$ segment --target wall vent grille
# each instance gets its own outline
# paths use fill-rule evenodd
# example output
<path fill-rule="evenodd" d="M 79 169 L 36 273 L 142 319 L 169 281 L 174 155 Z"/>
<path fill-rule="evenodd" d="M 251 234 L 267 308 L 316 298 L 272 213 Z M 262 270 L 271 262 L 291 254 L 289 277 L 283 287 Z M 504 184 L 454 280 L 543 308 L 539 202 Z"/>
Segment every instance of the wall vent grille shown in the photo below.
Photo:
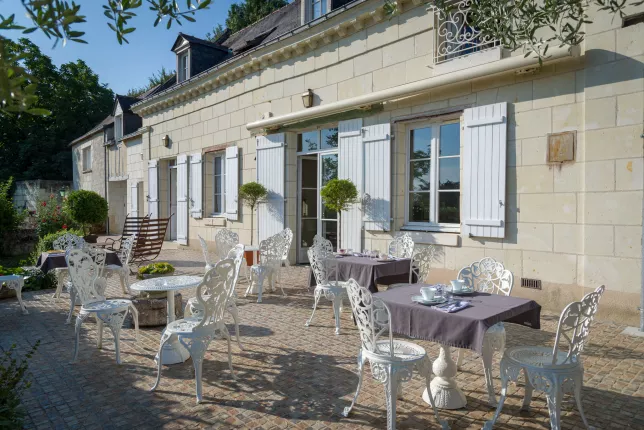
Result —
<path fill-rule="evenodd" d="M 521 287 L 526 288 L 541 290 L 542 289 L 542 285 L 541 280 L 537 279 L 525 278 L 521 278 Z"/>

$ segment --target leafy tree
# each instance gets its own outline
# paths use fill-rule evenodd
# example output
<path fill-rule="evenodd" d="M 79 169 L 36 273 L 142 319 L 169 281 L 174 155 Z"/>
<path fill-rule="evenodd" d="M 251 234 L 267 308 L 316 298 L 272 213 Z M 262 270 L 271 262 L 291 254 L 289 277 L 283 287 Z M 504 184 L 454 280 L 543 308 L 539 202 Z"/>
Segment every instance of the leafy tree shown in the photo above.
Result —
<path fill-rule="evenodd" d="M 233 33 L 253 24 L 276 10 L 288 4 L 287 0 L 245 0 L 238 4 L 232 4 L 229 9 L 226 21 L 226 27 Z"/>
<path fill-rule="evenodd" d="M 214 42 L 222 36 L 225 32 L 226 31 L 224 27 L 220 24 L 217 25 L 217 26 L 213 28 L 212 33 L 210 32 L 206 33 L 205 37 L 208 41 L 213 42 Z"/>
<path fill-rule="evenodd" d="M 174 72 L 168 71 L 163 65 L 158 71 L 152 74 L 148 79 L 148 84 L 143 86 L 144 87 L 130 89 L 127 93 L 128 96 L 135 97 L 139 96 L 144 93 L 153 88 L 164 83 L 169 79 L 174 76 Z"/>
<path fill-rule="evenodd" d="M 6 182 L 0 182 L 0 241 L 4 234 L 17 228 L 24 219 L 25 217 L 25 213 L 19 211 L 14 207 L 10 192 L 13 180 L 14 179 L 10 177 Z"/>
<path fill-rule="evenodd" d="M 89 229 L 92 225 L 101 223 L 105 221 L 108 215 L 108 205 L 107 200 L 95 192 L 87 190 L 77 190 L 70 193 L 66 201 L 66 209 L 73 220 L 81 226 L 86 234 L 89 234 Z"/>
<path fill-rule="evenodd" d="M 38 80 L 34 94 L 38 97 L 40 106 L 52 112 L 50 116 L 45 116 L 17 114 L 0 109 L 0 178 L 7 178 L 13 176 L 16 180 L 31 179 L 72 179 L 71 153 L 69 143 L 104 119 L 111 110 L 113 103 L 113 92 L 100 82 L 98 76 L 81 60 L 64 64 L 57 68 L 48 56 L 44 55 L 37 46 L 27 39 L 23 38 L 16 41 L 5 40 L 5 46 L 12 55 L 22 55 L 21 64 L 25 71 Z"/>
<path fill-rule="evenodd" d="M 253 243 L 253 213 L 256 206 L 259 201 L 266 197 L 268 191 L 263 185 L 256 182 L 250 182 L 242 185 L 239 189 L 239 197 L 251 210 L 251 246 Z"/>
<path fill-rule="evenodd" d="M 644 0 L 504 0 L 473 0 L 468 3 L 467 21 L 470 26 L 480 31 L 482 40 L 499 40 L 502 47 L 514 51 L 525 48 L 526 56 L 533 55 L 539 58 L 540 63 L 546 58 L 549 47 L 555 45 L 562 47 L 579 45 L 584 39 L 583 25 L 592 23 L 588 14 L 589 9 L 604 11 L 624 17 L 626 7 L 644 5 Z M 441 14 L 446 14 L 458 6 L 453 0 L 433 0 L 433 4 Z M 386 0 L 386 13 L 393 14 L 397 12 L 398 4 L 393 0 Z"/>
<path fill-rule="evenodd" d="M 338 239 L 337 246 L 339 250 L 341 247 L 341 212 L 349 209 L 351 205 L 358 202 L 358 193 L 356 187 L 352 181 L 344 179 L 332 179 L 320 190 L 320 194 L 325 205 L 330 209 L 338 213 Z"/>

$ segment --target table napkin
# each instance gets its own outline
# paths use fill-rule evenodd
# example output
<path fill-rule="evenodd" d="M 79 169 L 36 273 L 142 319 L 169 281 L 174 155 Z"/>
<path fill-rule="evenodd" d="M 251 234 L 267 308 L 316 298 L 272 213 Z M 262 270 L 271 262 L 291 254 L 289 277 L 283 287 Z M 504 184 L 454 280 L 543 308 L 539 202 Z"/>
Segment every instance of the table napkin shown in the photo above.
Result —
<path fill-rule="evenodd" d="M 439 307 L 435 307 L 437 310 L 448 313 L 453 313 L 461 310 L 466 308 L 470 306 L 470 303 L 466 301 L 458 301 L 447 306 Z"/>

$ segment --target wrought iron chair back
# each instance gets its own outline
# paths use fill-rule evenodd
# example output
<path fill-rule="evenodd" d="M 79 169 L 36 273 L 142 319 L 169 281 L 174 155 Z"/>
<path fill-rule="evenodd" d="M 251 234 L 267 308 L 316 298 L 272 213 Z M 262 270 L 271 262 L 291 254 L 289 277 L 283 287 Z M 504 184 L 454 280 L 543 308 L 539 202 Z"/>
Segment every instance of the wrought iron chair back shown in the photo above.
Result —
<path fill-rule="evenodd" d="M 311 269 L 315 278 L 317 285 L 326 285 L 331 284 L 330 277 L 331 273 L 336 273 L 336 278 L 333 282 L 337 287 L 337 262 L 332 253 L 330 253 L 325 249 L 320 246 L 316 247 L 315 246 L 308 249 L 307 253 Z"/>
<path fill-rule="evenodd" d="M 94 261 L 91 255 L 82 250 L 76 249 L 70 252 L 67 258 L 67 263 L 71 279 L 76 295 L 80 300 L 82 305 L 86 305 L 91 303 L 105 300 L 105 298 L 97 289 L 95 284 L 99 274 L 99 267 Z"/>
<path fill-rule="evenodd" d="M 412 258 L 414 252 L 414 248 L 415 244 L 409 233 L 404 233 L 400 232 L 395 235 L 393 240 L 390 242 L 388 252 L 391 255 L 398 258 Z"/>
<path fill-rule="evenodd" d="M 232 259 L 234 262 L 233 283 L 229 293 L 229 298 L 234 295 L 235 287 L 237 283 L 239 278 L 240 270 L 244 261 L 244 244 L 237 244 L 227 253 L 226 259 Z"/>
<path fill-rule="evenodd" d="M 215 238 L 215 242 L 217 259 L 220 260 L 225 259 L 229 251 L 236 245 L 240 243 L 238 234 L 228 229 L 221 229 L 216 233 Z M 204 248 L 204 244 L 202 241 L 202 249 L 204 249 L 204 256 L 209 265 L 213 262 L 205 255 L 207 248 Z"/>
<path fill-rule="evenodd" d="M 211 267 L 213 262 L 206 242 L 199 234 L 198 237 L 206 265 L 206 267 Z"/>
<path fill-rule="evenodd" d="M 286 228 L 279 233 L 278 234 L 282 242 L 282 256 L 281 260 L 287 260 L 293 237 L 293 233 L 290 228 Z"/>
<path fill-rule="evenodd" d="M 313 247 L 321 247 L 327 252 L 332 254 L 333 252 L 333 246 L 331 241 L 326 239 L 320 235 L 316 234 L 314 237 L 313 243 Z"/>
<path fill-rule="evenodd" d="M 260 256 L 260 264 L 264 266 L 273 266 L 278 267 L 281 263 L 283 252 L 282 253 L 283 241 L 279 233 L 278 233 L 260 242 L 259 250 Z"/>
<path fill-rule="evenodd" d="M 67 233 L 53 241 L 53 247 L 54 249 L 67 251 L 69 249 L 81 249 L 85 243 L 84 239 L 76 235 L 69 233 Z"/>
<path fill-rule="evenodd" d="M 409 284 L 413 283 L 414 275 L 419 283 L 423 283 L 427 278 L 431 269 L 431 265 L 435 258 L 436 248 L 430 245 L 415 251 L 411 260 Z"/>
<path fill-rule="evenodd" d="M 502 263 L 498 262 L 492 258 L 486 257 L 463 268 L 459 271 L 457 279 L 465 281 L 465 286 L 481 292 L 491 293 L 509 296 L 512 290 L 514 282 L 514 278 L 512 273 L 504 267 Z"/>
<path fill-rule="evenodd" d="M 363 349 L 377 355 L 384 355 L 388 353 L 380 351 L 378 346 L 378 342 L 385 331 L 389 331 L 389 343 L 388 354 L 393 358 L 395 357 L 393 343 L 393 336 L 390 325 L 390 312 L 386 304 L 379 299 L 373 297 L 370 291 L 366 288 L 362 287 L 353 279 L 349 279 L 345 285 L 347 294 L 349 298 L 354 317 L 359 330 L 362 345 Z"/>
<path fill-rule="evenodd" d="M 553 352 L 553 360 L 552 364 L 571 364 L 579 361 L 579 357 L 587 343 L 591 324 L 598 309 L 599 302 L 605 290 L 605 286 L 602 285 L 593 292 L 586 295 L 581 301 L 570 303 L 563 311 L 560 317 Z M 565 349 L 564 340 L 567 344 L 568 351 L 564 363 L 557 363 L 557 351 Z"/>
<path fill-rule="evenodd" d="M 106 250 L 103 248 L 96 247 L 89 244 L 85 243 L 81 249 L 91 257 L 94 262 L 97 266 L 98 273 L 97 278 L 104 278 L 105 276 L 104 274 L 107 254 Z"/>
<path fill-rule="evenodd" d="M 199 324 L 195 326 L 194 331 L 203 328 L 211 328 L 214 330 L 223 319 L 227 307 L 228 299 L 234 286 L 235 273 L 235 261 L 231 259 L 225 259 L 216 263 L 215 266 L 206 273 L 202 281 L 197 288 L 197 300 L 204 310 L 204 315 Z"/>
<path fill-rule="evenodd" d="M 118 251 L 117 250 L 117 255 L 123 267 L 128 267 L 132 253 L 133 246 L 137 239 L 137 235 L 133 234 L 126 237 L 122 240 L 121 245 Z"/>

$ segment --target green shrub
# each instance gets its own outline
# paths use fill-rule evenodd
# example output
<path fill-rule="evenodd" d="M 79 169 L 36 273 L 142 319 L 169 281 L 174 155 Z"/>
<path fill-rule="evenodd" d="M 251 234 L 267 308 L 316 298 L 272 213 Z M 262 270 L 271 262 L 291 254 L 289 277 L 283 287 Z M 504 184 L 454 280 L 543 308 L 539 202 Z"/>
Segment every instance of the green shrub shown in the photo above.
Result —
<path fill-rule="evenodd" d="M 95 192 L 86 190 L 77 190 L 70 193 L 66 202 L 66 209 L 73 220 L 81 226 L 84 232 L 89 233 L 89 228 L 95 224 L 100 224 L 104 222 L 108 215 L 108 205 L 107 200 Z"/>
<path fill-rule="evenodd" d="M 10 190 L 14 179 L 10 177 L 6 182 L 0 182 L 0 240 L 5 232 L 11 231 L 17 228 L 23 221 L 26 215 L 24 211 L 19 211 L 14 207 L 12 198 L 10 196 Z"/>
<path fill-rule="evenodd" d="M 148 274 L 149 275 L 169 275 L 175 272 L 175 268 L 171 264 L 164 262 L 160 262 L 156 263 L 153 263 L 142 267 L 138 270 L 137 279 L 144 279 L 144 275 Z"/>
<path fill-rule="evenodd" d="M 20 275 L 26 277 L 24 286 L 22 291 L 36 291 L 56 288 L 57 282 L 53 271 L 46 274 L 37 268 L 28 268 L 24 269 L 21 267 L 12 267 L 0 266 L 0 276 L 11 275 Z"/>
<path fill-rule="evenodd" d="M 36 214 L 36 229 L 39 237 L 42 237 L 48 234 L 56 232 L 60 230 L 69 229 L 76 227 L 76 223 L 72 219 L 65 207 L 65 198 L 61 201 L 55 194 L 51 194 L 48 199 L 37 203 Z"/>
<path fill-rule="evenodd" d="M 7 351 L 3 351 L 0 357 L 0 428 L 22 428 L 25 411 L 21 404 L 21 396 L 24 391 L 30 387 L 31 383 L 27 378 L 28 362 L 36 351 L 41 341 L 37 341 L 33 347 L 25 354 L 24 358 L 20 359 L 15 357 L 17 347 L 14 343 Z"/>

